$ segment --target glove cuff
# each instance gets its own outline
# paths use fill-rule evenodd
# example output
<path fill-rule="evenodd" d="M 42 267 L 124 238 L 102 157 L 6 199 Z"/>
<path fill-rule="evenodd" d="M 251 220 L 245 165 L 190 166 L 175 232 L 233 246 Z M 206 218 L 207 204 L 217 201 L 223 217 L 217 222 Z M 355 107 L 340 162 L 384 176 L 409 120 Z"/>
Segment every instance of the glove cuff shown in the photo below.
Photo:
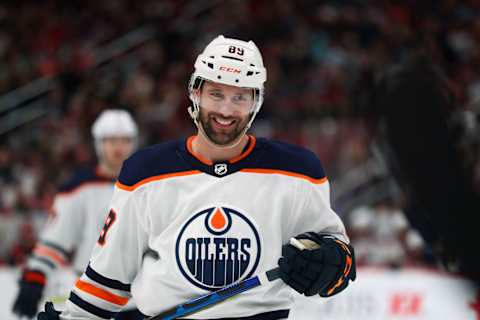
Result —
<path fill-rule="evenodd" d="M 33 283 L 43 286 L 41 287 L 45 286 L 46 282 L 46 277 L 44 273 L 38 270 L 25 270 L 22 275 L 21 280 L 28 283 Z"/>
<path fill-rule="evenodd" d="M 341 260 L 338 263 L 339 268 L 337 275 L 333 278 L 331 283 L 320 292 L 321 297 L 329 297 L 338 293 L 344 290 L 350 281 L 354 281 L 356 277 L 355 256 L 353 247 L 346 243 L 329 234 L 312 232 L 306 232 L 294 237 L 300 240 L 305 239 L 316 242 L 320 246 L 334 248 L 339 254 L 334 256 Z M 324 263 L 328 263 L 328 261 Z"/>

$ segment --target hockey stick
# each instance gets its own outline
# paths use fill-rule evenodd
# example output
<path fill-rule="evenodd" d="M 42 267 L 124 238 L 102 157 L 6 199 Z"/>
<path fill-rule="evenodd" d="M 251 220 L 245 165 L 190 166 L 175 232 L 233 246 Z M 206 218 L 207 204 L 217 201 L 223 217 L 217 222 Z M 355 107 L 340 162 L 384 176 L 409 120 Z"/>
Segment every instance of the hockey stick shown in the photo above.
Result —
<path fill-rule="evenodd" d="M 176 319 L 183 316 L 189 315 L 207 307 L 217 304 L 229 298 L 271 281 L 279 279 L 279 268 L 274 268 L 260 275 L 252 277 L 213 292 L 188 301 L 184 303 L 171 308 L 153 317 L 147 319 L 150 320 L 165 320 Z"/>
<path fill-rule="evenodd" d="M 241 293 L 280 278 L 280 270 L 278 267 L 267 271 L 264 273 L 244 280 L 213 292 L 188 301 L 173 307 L 157 315 L 147 319 L 149 320 L 169 320 L 188 315 L 199 311 L 207 307 L 212 306 Z M 301 242 L 294 238 L 290 238 L 290 243 L 301 250 L 319 247 L 315 244 L 311 245 L 305 242 Z"/>

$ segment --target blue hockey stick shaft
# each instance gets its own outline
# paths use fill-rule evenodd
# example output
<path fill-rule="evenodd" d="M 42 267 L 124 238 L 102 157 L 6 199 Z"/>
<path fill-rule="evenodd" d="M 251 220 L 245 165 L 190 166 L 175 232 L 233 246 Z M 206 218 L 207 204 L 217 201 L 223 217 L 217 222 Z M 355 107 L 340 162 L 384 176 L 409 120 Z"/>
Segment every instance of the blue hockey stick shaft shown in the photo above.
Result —
<path fill-rule="evenodd" d="M 189 315 L 207 307 L 214 305 L 243 292 L 250 290 L 267 282 L 273 281 L 279 278 L 279 268 L 274 268 L 260 275 L 252 277 L 213 292 L 188 301 L 184 303 L 171 308 L 159 314 L 148 319 L 149 320 L 165 320 L 176 319 L 183 316 Z"/>

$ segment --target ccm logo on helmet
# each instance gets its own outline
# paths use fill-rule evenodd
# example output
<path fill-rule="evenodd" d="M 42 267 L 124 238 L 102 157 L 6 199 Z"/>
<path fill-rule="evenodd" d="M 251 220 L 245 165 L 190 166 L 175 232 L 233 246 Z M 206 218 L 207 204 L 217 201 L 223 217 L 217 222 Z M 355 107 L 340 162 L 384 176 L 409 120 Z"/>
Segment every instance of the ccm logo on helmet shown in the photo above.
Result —
<path fill-rule="evenodd" d="M 238 74 L 242 72 L 241 71 L 240 69 L 232 68 L 233 67 L 220 66 L 219 70 L 220 69 L 222 71 L 233 73 L 234 73 Z"/>
<path fill-rule="evenodd" d="M 184 224 L 177 238 L 176 245 L 176 255 L 177 265 L 183 276 L 191 283 L 197 287 L 207 290 L 216 290 L 230 284 L 249 277 L 255 272 L 259 262 L 261 251 L 259 234 L 251 220 L 245 215 L 236 210 L 224 206 L 220 207 L 214 206 L 196 213 Z"/>

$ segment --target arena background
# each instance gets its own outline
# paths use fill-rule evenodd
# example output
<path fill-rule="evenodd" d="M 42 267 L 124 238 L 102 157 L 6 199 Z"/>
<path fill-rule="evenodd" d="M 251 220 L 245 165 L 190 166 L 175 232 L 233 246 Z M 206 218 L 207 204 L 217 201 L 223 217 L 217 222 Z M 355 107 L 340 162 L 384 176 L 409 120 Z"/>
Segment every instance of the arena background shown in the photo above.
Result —
<path fill-rule="evenodd" d="M 195 56 L 205 44 L 219 34 L 255 41 L 261 50 L 268 73 L 265 103 L 253 126 L 253 134 L 308 146 L 320 157 L 332 184 L 333 205 L 346 224 L 357 254 L 358 280 L 343 294 L 331 299 L 299 297 L 292 319 L 480 319 L 480 294 L 476 274 L 467 273 L 480 268 L 449 251 L 448 240 L 473 232 L 462 228 L 474 221 L 479 208 L 471 205 L 459 206 L 461 212 L 418 212 L 432 207 L 411 205 L 425 200 L 409 196 L 416 185 L 402 183 L 402 154 L 381 129 L 390 124 L 382 121 L 383 110 L 370 109 L 377 79 L 390 69 L 420 53 L 441 71 L 455 100 L 441 120 L 446 122 L 450 139 L 440 141 L 458 151 L 458 176 L 468 176 L 468 191 L 477 197 L 480 185 L 480 167 L 477 128 L 480 92 L 480 0 L 290 1 L 173 1 L 144 0 L 68 1 L 3 1 L 0 5 L 0 282 L 0 319 L 14 319 L 10 312 L 19 272 L 45 221 L 57 187 L 72 171 L 95 161 L 95 153 L 91 143 L 90 126 L 101 110 L 112 107 L 129 109 L 139 123 L 141 146 L 192 134 L 195 130 L 185 110 L 189 104 L 186 91 Z M 51 294 L 61 303 L 57 292 L 66 291 L 73 278 L 66 269 L 51 285 Z M 465 221 L 448 231 L 449 239 L 436 222 L 449 223 L 448 219 Z M 422 121 L 426 131 L 436 119 L 427 115 Z M 406 133 L 411 129 L 412 112 L 402 126 Z M 412 154 L 409 158 L 414 163 L 422 155 Z M 460 250 L 463 242 L 451 246 Z"/>

